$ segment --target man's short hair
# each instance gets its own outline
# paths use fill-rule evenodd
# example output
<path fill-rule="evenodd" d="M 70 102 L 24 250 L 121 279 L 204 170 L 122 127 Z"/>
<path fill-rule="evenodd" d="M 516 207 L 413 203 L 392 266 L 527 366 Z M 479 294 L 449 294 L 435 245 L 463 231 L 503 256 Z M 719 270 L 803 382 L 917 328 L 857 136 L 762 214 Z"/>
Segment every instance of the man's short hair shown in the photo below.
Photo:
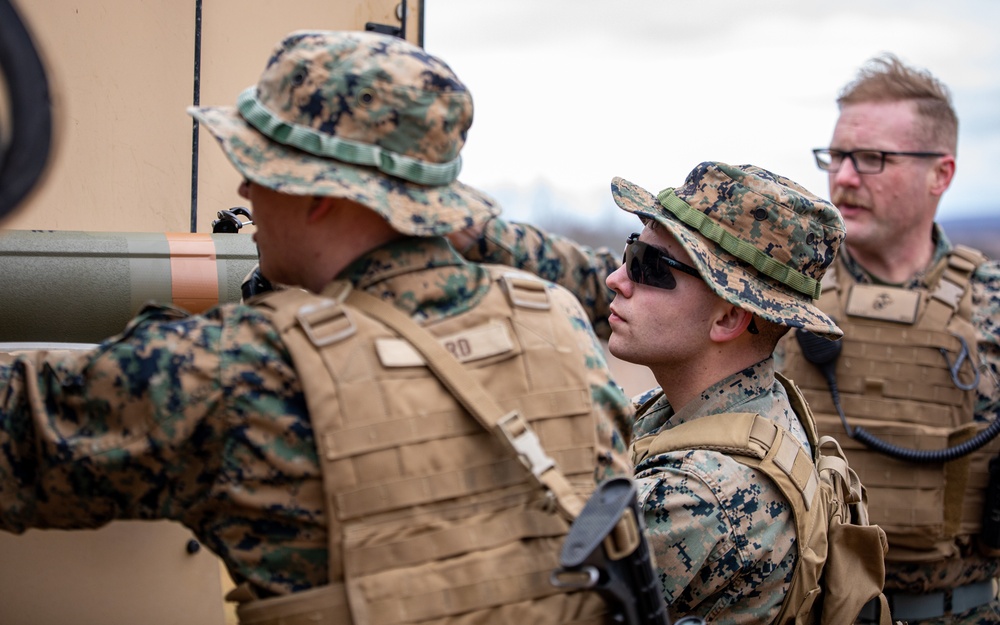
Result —
<path fill-rule="evenodd" d="M 838 105 L 842 110 L 845 105 L 872 102 L 914 101 L 918 113 L 923 120 L 919 128 L 922 138 L 929 143 L 918 147 L 922 150 L 947 150 L 953 153 L 957 151 L 958 118 L 953 107 L 950 89 L 927 70 L 908 66 L 892 53 L 884 53 L 867 61 L 858 72 L 855 78 L 842 89 L 837 100 Z"/>

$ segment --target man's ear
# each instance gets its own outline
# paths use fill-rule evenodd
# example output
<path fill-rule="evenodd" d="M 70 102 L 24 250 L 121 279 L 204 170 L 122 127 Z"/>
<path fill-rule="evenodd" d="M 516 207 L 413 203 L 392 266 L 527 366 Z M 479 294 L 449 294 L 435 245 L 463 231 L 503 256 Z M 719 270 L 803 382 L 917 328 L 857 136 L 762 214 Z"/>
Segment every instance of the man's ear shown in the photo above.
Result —
<path fill-rule="evenodd" d="M 936 164 L 931 169 L 929 173 L 929 190 L 932 195 L 940 197 L 948 189 L 955 174 L 956 168 L 956 162 L 954 156 L 949 155 L 940 158 Z"/>
<path fill-rule="evenodd" d="M 317 223 L 326 217 L 333 209 L 334 198 L 328 196 L 322 197 L 317 196 L 312 198 L 307 217 L 307 223 L 313 224 Z"/>
<path fill-rule="evenodd" d="M 716 318 L 710 329 L 710 339 L 716 342 L 725 342 L 733 340 L 744 334 L 748 326 L 754 318 L 752 313 L 725 301 L 722 311 Z"/>

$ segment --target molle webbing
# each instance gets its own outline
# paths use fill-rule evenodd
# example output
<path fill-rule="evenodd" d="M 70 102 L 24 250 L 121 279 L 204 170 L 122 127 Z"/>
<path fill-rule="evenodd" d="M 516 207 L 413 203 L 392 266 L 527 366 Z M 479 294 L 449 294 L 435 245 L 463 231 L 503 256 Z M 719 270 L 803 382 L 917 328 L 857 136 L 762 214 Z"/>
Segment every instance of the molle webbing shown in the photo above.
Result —
<path fill-rule="evenodd" d="M 604 603 L 595 593 L 565 593 L 548 582 L 570 522 L 553 505 L 557 499 L 576 509 L 592 490 L 596 453 L 590 390 L 572 326 L 551 307 L 545 285 L 531 275 L 495 270 L 493 287 L 476 309 L 423 327 L 456 358 L 448 358 L 476 381 L 468 386 L 486 389 L 484 400 L 515 417 L 502 423 L 516 439 L 524 431 L 537 434 L 542 457 L 551 457 L 561 471 L 539 471 L 544 477 L 534 477 L 510 448 L 463 409 L 470 399 L 431 372 L 440 363 L 351 301 L 349 285 L 333 284 L 318 297 L 304 292 L 274 294 L 262 302 L 274 309 L 274 320 L 300 372 L 321 459 L 329 530 L 331 591 L 343 589 L 353 624 L 500 622 L 508 615 L 512 620 L 600 623 L 607 613 Z M 561 491 L 556 498 L 539 480 Z M 553 482 L 554 472 L 567 477 Z M 277 619 L 259 625 L 279 625 Z"/>
<path fill-rule="evenodd" d="M 413 344 L 426 360 L 426 366 L 432 370 L 437 378 L 480 424 L 486 430 L 498 436 L 502 443 L 509 445 L 520 461 L 549 493 L 554 496 L 555 502 L 568 521 L 575 519 L 585 503 L 575 492 L 558 467 L 541 446 L 537 435 L 518 409 L 506 413 L 483 386 L 467 373 L 464 367 L 435 336 L 423 329 L 392 305 L 363 292 L 353 291 L 347 299 L 350 303 L 391 328 Z M 508 280 L 507 294 L 516 306 L 516 292 Z M 527 307 L 548 310 L 549 306 L 533 302 Z M 583 450 L 590 453 L 582 459 L 593 458 L 593 450 Z M 580 470 L 578 465 L 570 469 Z M 454 341 L 452 336 L 445 341 Z M 552 416 L 547 410 L 545 416 Z"/>
<path fill-rule="evenodd" d="M 263 601 L 255 600 L 251 594 L 245 597 L 237 606 L 236 610 L 240 625 L 308 625 L 350 623 L 350 612 L 343 584 L 337 583 L 284 596 L 271 598 Z M 234 593 L 252 593 L 247 587 L 242 585 L 226 596 L 229 601 L 235 600 Z"/>
<path fill-rule="evenodd" d="M 972 384 L 978 362 L 976 330 L 971 322 L 971 276 L 985 258 L 976 251 L 959 246 L 927 274 L 927 289 L 906 289 L 857 283 L 839 260 L 827 275 L 819 305 L 844 331 L 842 352 L 835 368 L 842 409 L 851 427 L 860 427 L 888 443 L 912 449 L 937 450 L 960 444 L 987 426 L 973 421 L 976 392 L 959 387 Z M 786 355 L 784 370 L 803 391 L 815 415 L 821 434 L 837 437 L 872 496 L 869 509 L 873 522 L 884 528 L 890 543 L 889 560 L 935 560 L 956 554 L 955 537 L 978 533 L 989 458 L 1000 450 L 998 439 L 970 455 L 945 464 L 905 462 L 874 451 L 846 436 L 825 379 L 815 366 L 804 360 L 796 340 L 784 340 Z M 954 378 L 950 367 L 958 363 Z"/>

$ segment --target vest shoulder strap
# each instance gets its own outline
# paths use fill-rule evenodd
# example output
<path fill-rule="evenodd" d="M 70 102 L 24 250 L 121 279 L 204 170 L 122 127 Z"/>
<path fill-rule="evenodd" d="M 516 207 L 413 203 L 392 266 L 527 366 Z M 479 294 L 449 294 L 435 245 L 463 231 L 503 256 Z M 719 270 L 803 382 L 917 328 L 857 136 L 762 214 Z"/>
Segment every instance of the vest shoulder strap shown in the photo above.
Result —
<path fill-rule="evenodd" d="M 960 245 L 954 247 L 927 275 L 928 294 L 927 303 L 924 313 L 925 319 L 935 327 L 944 328 L 949 326 L 953 317 L 957 315 L 964 319 L 972 316 L 969 301 L 971 290 L 971 279 L 977 267 L 986 260 L 985 256 L 971 248 Z"/>
<path fill-rule="evenodd" d="M 724 413 L 705 416 L 638 441 L 645 444 L 647 456 L 687 449 L 704 449 L 730 455 L 742 463 L 762 470 L 780 486 L 784 495 L 793 506 L 800 505 L 807 511 L 811 507 L 818 485 L 815 465 L 809 453 L 787 430 L 756 413 Z"/>
<path fill-rule="evenodd" d="M 954 246 L 949 255 L 951 257 L 957 257 L 972 265 L 971 271 L 973 271 L 981 265 L 989 260 L 987 256 L 982 252 L 976 249 L 960 244 Z"/>
<path fill-rule="evenodd" d="M 793 411 L 796 415 L 806 434 L 808 441 L 812 447 L 815 458 L 820 444 L 820 438 L 816 421 L 807 401 L 801 391 L 791 379 L 779 372 L 775 372 L 775 377 L 785 390 L 787 394 Z"/>
<path fill-rule="evenodd" d="M 754 413 L 724 413 L 700 418 L 664 431 L 645 442 L 649 454 L 686 449 L 710 449 L 729 454 L 737 461 L 762 471 L 777 485 L 791 506 L 795 525 L 798 560 L 785 600 L 776 622 L 785 625 L 804 623 L 841 623 L 845 614 L 857 614 L 874 597 L 879 601 L 879 625 L 890 625 L 888 604 L 881 590 L 884 583 L 884 558 L 887 548 L 884 532 L 877 526 L 868 525 L 865 491 L 836 441 L 824 436 L 816 449 L 818 463 L 795 438 L 782 427 Z"/>

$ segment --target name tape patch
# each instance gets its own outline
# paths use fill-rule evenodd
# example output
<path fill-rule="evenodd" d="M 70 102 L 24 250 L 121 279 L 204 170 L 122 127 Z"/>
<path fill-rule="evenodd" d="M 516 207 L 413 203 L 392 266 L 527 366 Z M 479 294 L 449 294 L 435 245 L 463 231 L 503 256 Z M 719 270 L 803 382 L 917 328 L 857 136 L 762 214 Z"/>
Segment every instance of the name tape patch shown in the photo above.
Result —
<path fill-rule="evenodd" d="M 492 321 L 484 325 L 437 338 L 438 342 L 456 358 L 461 362 L 467 362 L 483 359 L 512 351 L 514 346 L 506 324 L 496 321 Z M 387 367 L 406 367 L 423 366 L 425 361 L 422 355 L 406 340 L 397 338 L 380 338 L 375 341 L 376 352 L 383 366 Z"/>

